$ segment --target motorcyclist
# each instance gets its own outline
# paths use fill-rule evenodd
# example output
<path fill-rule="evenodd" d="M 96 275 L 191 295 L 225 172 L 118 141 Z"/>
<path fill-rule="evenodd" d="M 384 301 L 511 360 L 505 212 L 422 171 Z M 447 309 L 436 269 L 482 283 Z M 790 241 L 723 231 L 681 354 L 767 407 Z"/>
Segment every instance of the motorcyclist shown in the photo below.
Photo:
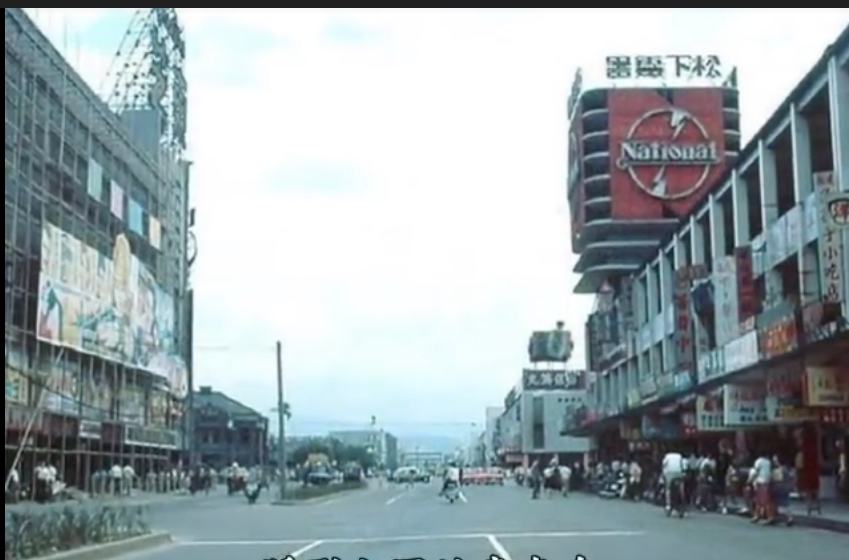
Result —
<path fill-rule="evenodd" d="M 662 472 L 665 488 L 665 494 L 666 508 L 667 512 L 671 512 L 676 502 L 679 507 L 684 507 L 684 501 L 686 500 L 684 488 L 686 481 L 688 470 L 688 461 L 682 454 L 675 452 L 669 452 L 664 457 L 662 464 Z"/>
<path fill-rule="evenodd" d="M 455 462 L 451 462 L 446 469 L 443 478 L 443 485 L 439 495 L 445 495 L 451 487 L 459 487 L 461 479 L 461 471 Z"/>

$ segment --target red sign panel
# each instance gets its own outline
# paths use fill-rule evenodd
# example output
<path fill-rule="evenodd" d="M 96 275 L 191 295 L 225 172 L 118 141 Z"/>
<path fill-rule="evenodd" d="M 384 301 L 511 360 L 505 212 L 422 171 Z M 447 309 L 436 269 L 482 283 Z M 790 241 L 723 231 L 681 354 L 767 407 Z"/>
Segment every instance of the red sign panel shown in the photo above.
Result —
<path fill-rule="evenodd" d="M 710 88 L 682 88 L 665 90 L 671 94 L 665 97 L 660 90 L 641 88 L 611 90 L 608 97 L 611 167 L 612 218 L 620 220 L 667 218 L 670 211 L 679 216 L 688 215 L 703 192 L 720 177 L 725 167 L 725 133 L 722 90 Z"/>
<path fill-rule="evenodd" d="M 756 288 L 752 250 L 750 246 L 740 247 L 735 249 L 738 301 L 739 321 L 741 325 L 754 318 L 758 312 L 759 303 Z"/>

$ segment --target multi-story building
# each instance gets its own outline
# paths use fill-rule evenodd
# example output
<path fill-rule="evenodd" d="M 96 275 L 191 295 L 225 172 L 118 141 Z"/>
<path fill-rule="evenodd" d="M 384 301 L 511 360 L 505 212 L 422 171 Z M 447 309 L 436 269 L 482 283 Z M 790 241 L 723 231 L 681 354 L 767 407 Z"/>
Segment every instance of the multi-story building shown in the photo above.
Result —
<path fill-rule="evenodd" d="M 849 27 L 835 42 L 742 151 L 736 161 L 705 187 L 705 194 L 653 252 L 628 273 L 631 290 L 609 294 L 609 308 L 632 313 L 622 341 L 624 349 L 614 358 L 594 356 L 604 369 L 590 388 L 590 404 L 567 417 L 568 433 L 594 435 L 602 450 L 633 442 L 728 436 L 739 453 L 746 455 L 746 434 L 778 425 L 790 427 L 819 422 L 822 433 L 844 438 L 849 418 L 849 336 L 846 319 L 849 314 L 849 245 L 847 223 L 849 204 Z M 795 435 L 810 439 L 816 436 L 805 428 Z M 819 450 L 827 455 L 832 445 Z"/>
<path fill-rule="evenodd" d="M 486 464 L 493 464 L 497 459 L 497 451 L 500 445 L 498 439 L 499 423 L 500 419 L 504 413 L 504 408 L 501 406 L 492 406 L 485 409 L 485 427 L 480 444 L 482 448 L 481 453 Z"/>
<path fill-rule="evenodd" d="M 450 460 L 457 460 L 461 461 L 465 459 L 463 449 L 459 447 L 456 458 L 439 451 L 434 451 L 417 448 L 410 450 L 404 449 L 401 453 L 399 462 L 401 466 L 407 466 L 416 467 L 420 469 L 433 469 L 441 466 Z"/>
<path fill-rule="evenodd" d="M 208 386 L 202 386 L 194 393 L 192 401 L 195 447 L 200 463 L 216 469 L 221 469 L 236 463 L 244 467 L 262 466 L 272 462 L 276 458 L 270 457 L 269 422 L 267 417 L 223 393 Z"/>
<path fill-rule="evenodd" d="M 160 122 L 156 111 L 116 114 L 96 95 L 20 8 L 5 8 L 5 118 L 6 394 L 6 469 L 14 464 L 28 481 L 36 461 L 50 461 L 67 483 L 87 489 L 92 473 L 119 464 L 132 464 L 138 473 L 176 463 L 182 443 L 183 400 L 187 392 L 187 321 L 183 311 L 187 294 L 188 166 L 175 151 L 164 152 L 156 136 L 135 134 L 147 124 Z M 128 127 L 125 118 L 134 118 L 141 128 Z"/>
<path fill-rule="evenodd" d="M 393 470 L 398 468 L 398 441 L 397 437 L 383 429 L 370 429 L 359 430 L 342 430 L 329 432 L 328 437 L 335 439 L 348 446 L 369 448 L 374 454 L 378 464 Z"/>
<path fill-rule="evenodd" d="M 521 384 L 509 392 L 504 403 L 504 411 L 498 422 L 500 447 L 497 454 L 502 463 L 515 466 L 521 464 L 527 465 L 535 459 L 548 459 L 556 455 L 563 461 L 582 460 L 584 454 L 589 451 L 589 441 L 585 438 L 561 434 L 562 418 L 569 411 L 583 407 L 586 402 L 586 384 L 589 376 L 586 371 L 526 369 L 523 373 Z"/>

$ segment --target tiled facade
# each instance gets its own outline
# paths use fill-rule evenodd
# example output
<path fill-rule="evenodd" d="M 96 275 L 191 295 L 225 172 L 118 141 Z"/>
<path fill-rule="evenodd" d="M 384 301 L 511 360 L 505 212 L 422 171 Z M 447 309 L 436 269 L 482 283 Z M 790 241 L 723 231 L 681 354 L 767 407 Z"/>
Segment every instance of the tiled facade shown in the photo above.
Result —
<path fill-rule="evenodd" d="M 807 348 L 810 364 L 849 367 L 845 318 L 849 316 L 849 230 L 830 225 L 821 203 L 829 190 L 849 191 L 849 33 L 847 29 L 747 146 L 735 166 L 724 175 L 690 216 L 636 275 L 614 282 L 613 304 L 609 306 L 617 329 L 617 345 L 598 345 L 592 360 L 599 374 L 589 389 L 588 409 L 566 420 L 570 431 L 664 400 L 724 384 L 732 374 L 772 360 L 781 360 Z"/>

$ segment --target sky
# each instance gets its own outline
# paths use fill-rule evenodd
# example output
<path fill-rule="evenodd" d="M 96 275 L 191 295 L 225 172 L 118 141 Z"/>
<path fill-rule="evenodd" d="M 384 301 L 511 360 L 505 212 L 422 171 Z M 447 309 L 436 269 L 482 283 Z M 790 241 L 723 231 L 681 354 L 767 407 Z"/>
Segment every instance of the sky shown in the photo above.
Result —
<path fill-rule="evenodd" d="M 282 340 L 286 398 L 294 412 L 291 428 L 297 435 L 367 426 L 374 415 L 382 427 L 402 433 L 464 434 L 483 420 L 485 407 L 499 404 L 518 380 L 525 363 L 528 333 L 564 320 L 578 342 L 571 367 L 584 367 L 583 325 L 593 298 L 571 294 L 575 283 L 566 192 L 566 97 L 577 67 L 598 72 L 610 54 L 719 54 L 726 65 L 739 67 L 744 137 L 753 135 L 849 20 L 849 9 L 618 9 L 327 9 L 177 9 L 187 32 L 190 156 L 193 161 L 192 202 L 197 211 L 198 258 L 192 279 L 197 295 L 195 382 L 223 391 L 265 414 L 276 404 L 276 341 Z M 100 92 L 135 9 L 27 9 L 93 88 Z"/>

